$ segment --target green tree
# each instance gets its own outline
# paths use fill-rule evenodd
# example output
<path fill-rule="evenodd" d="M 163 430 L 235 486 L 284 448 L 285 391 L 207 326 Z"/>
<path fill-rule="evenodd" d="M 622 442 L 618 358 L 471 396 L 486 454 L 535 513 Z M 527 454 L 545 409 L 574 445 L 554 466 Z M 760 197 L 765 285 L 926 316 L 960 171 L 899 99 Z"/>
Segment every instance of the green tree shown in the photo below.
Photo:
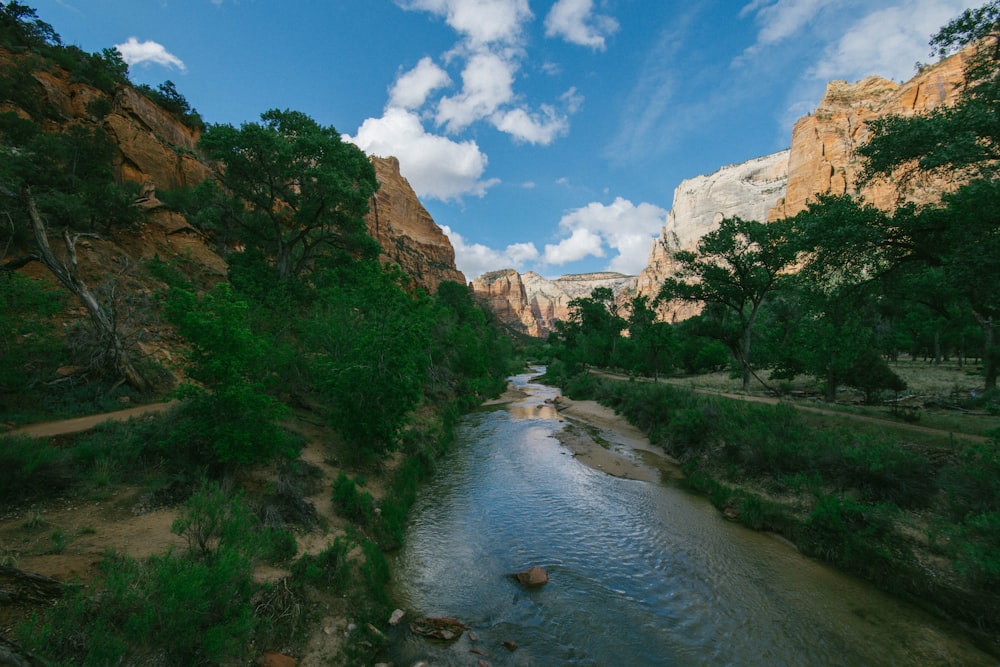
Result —
<path fill-rule="evenodd" d="M 347 439 L 359 461 L 370 462 L 393 448 L 410 412 L 420 399 L 429 361 L 426 351 L 429 344 L 426 306 L 423 299 L 404 290 L 405 278 L 397 269 L 384 268 L 375 260 L 369 260 L 314 276 L 318 283 L 315 303 L 308 324 L 308 347 L 315 351 L 310 360 L 313 383 L 327 411 L 329 422 Z"/>
<path fill-rule="evenodd" d="M 336 249 L 373 257 L 376 246 L 366 234 L 364 219 L 371 197 L 378 187 L 373 166 L 361 150 L 351 144 L 343 142 L 334 127 L 323 127 L 301 112 L 270 110 L 261 115 L 262 123 L 245 123 L 239 130 L 230 125 L 212 125 L 204 132 L 199 144 L 207 156 L 221 164 L 219 179 L 243 204 L 227 207 L 218 222 L 224 232 L 234 235 L 247 245 L 261 250 L 273 261 L 281 279 L 297 277 L 311 268 L 318 255 Z"/>
<path fill-rule="evenodd" d="M 605 367 L 610 366 L 614 358 L 621 334 L 626 326 L 625 320 L 619 315 L 613 292 L 610 287 L 598 287 L 593 289 L 589 297 L 580 297 L 569 301 L 570 318 L 567 322 L 557 323 L 557 333 L 565 351 L 565 361 Z"/>
<path fill-rule="evenodd" d="M 287 413 L 286 407 L 267 393 L 266 381 L 269 377 L 270 340 L 252 327 L 249 317 L 249 304 L 234 293 L 228 284 L 222 283 L 201 297 L 179 285 L 171 288 L 166 304 L 168 316 L 191 346 L 186 373 L 199 384 L 188 385 L 182 389 L 188 419 L 172 433 L 168 445 L 181 448 L 196 462 L 207 465 L 248 464 L 271 461 L 277 455 L 291 453 L 290 441 L 279 423 Z"/>
<path fill-rule="evenodd" d="M 718 305 L 736 316 L 739 328 L 739 339 L 733 350 L 734 356 L 742 368 L 742 383 L 744 391 L 748 388 L 752 370 L 750 358 L 753 328 L 762 303 L 775 286 L 780 275 L 791 267 L 796 257 L 795 248 L 787 242 L 788 224 L 784 221 L 764 223 L 734 217 L 723 219 L 718 228 L 702 237 L 695 251 L 679 251 L 673 256 L 678 265 L 673 277 L 667 279 L 661 288 L 659 298 L 665 301 L 677 299 L 687 302 Z"/>
<path fill-rule="evenodd" d="M 648 296 L 635 296 L 630 303 L 627 326 L 629 347 L 634 351 L 634 360 L 630 369 L 651 374 L 655 383 L 661 372 L 674 366 L 677 348 L 677 343 L 673 328 L 669 323 L 658 320 L 655 308 L 651 306 Z"/>

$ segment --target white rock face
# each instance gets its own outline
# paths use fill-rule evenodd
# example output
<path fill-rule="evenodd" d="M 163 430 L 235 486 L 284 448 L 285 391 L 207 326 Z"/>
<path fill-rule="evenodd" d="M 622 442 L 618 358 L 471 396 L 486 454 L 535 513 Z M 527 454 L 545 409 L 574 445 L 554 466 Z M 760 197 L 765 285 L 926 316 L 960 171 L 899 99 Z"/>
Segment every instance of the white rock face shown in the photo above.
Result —
<path fill-rule="evenodd" d="M 538 326 L 539 335 L 544 335 L 553 330 L 556 321 L 568 319 L 569 313 L 569 302 L 575 298 L 588 297 L 596 287 L 609 287 L 618 298 L 624 288 L 631 287 L 635 277 L 611 272 L 566 275 L 554 280 L 549 280 L 534 272 L 527 272 L 521 276 L 526 297 Z"/>
<path fill-rule="evenodd" d="M 749 220 L 767 221 L 769 212 L 785 194 L 787 186 L 789 151 L 785 150 L 777 153 L 724 167 L 713 173 L 684 180 L 675 190 L 673 204 L 659 238 L 653 243 L 647 266 L 636 280 L 636 293 L 654 298 L 664 280 L 672 272 L 670 252 L 677 250 L 693 250 L 704 235 L 716 229 L 723 218 L 738 217 Z"/>
<path fill-rule="evenodd" d="M 675 190 L 672 208 L 668 214 L 661 240 L 677 241 L 676 249 L 694 249 L 700 237 L 716 229 L 724 217 L 739 217 L 749 220 L 766 221 L 768 212 L 786 192 L 789 151 L 785 150 L 771 155 L 724 167 L 713 173 L 684 180 Z"/>

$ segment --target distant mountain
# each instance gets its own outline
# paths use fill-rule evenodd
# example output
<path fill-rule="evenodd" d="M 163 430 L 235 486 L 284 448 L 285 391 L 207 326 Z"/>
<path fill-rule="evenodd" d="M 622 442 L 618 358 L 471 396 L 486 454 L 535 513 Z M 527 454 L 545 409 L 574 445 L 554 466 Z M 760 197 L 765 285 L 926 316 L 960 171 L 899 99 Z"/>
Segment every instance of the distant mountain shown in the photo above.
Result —
<path fill-rule="evenodd" d="M 860 189 L 857 179 L 862 165 L 856 149 L 870 137 L 866 122 L 890 114 L 919 114 L 956 101 L 964 80 L 963 72 L 967 54 L 963 51 L 924 69 L 907 82 L 901 84 L 872 76 L 855 83 L 831 81 L 815 111 L 795 122 L 789 149 L 722 168 L 713 173 L 686 179 L 675 189 L 673 203 L 659 237 L 652 245 L 647 266 L 637 277 L 613 281 L 615 292 L 622 304 L 634 295 L 655 297 L 664 281 L 673 271 L 672 254 L 678 250 L 693 250 L 702 236 L 716 229 L 723 216 L 770 221 L 797 214 L 821 194 L 859 194 L 878 207 L 891 208 L 901 201 L 927 202 L 937 198 L 956 183 L 930 179 L 912 184 L 905 192 L 898 192 L 894 178 Z M 502 319 L 531 334 L 544 336 L 568 312 L 556 289 L 532 278 L 509 270 L 484 275 L 472 282 L 475 291 L 489 301 Z M 660 308 L 660 316 L 666 320 L 684 319 L 698 312 L 695 305 L 672 309 Z"/>

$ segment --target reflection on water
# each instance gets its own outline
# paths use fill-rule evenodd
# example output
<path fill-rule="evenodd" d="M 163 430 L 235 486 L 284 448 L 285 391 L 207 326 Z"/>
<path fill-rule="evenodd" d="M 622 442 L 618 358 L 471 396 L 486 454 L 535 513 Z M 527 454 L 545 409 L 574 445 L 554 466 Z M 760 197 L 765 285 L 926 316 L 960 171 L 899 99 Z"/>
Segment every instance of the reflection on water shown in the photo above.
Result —
<path fill-rule="evenodd" d="M 452 644 L 432 644 L 400 628 L 385 659 L 403 667 L 425 659 L 430 665 L 473 665 L 479 658 L 498 665 L 987 665 L 996 663 L 972 647 L 953 629 L 854 580 L 802 556 L 781 541 L 724 521 L 704 499 L 689 495 L 669 480 L 663 485 L 617 479 L 586 467 L 571 457 L 552 435 L 566 425 L 547 402 L 557 390 L 530 383 L 529 374 L 513 379 L 527 396 L 503 409 L 469 415 L 460 429 L 457 445 L 422 492 L 409 524 L 405 547 L 394 564 L 396 599 L 411 620 L 417 616 L 456 616 L 473 628 L 475 642 L 467 634 Z M 549 585 L 525 591 L 507 575 L 536 564 L 549 572 Z M 516 642 L 517 649 L 509 652 L 501 643 Z"/>

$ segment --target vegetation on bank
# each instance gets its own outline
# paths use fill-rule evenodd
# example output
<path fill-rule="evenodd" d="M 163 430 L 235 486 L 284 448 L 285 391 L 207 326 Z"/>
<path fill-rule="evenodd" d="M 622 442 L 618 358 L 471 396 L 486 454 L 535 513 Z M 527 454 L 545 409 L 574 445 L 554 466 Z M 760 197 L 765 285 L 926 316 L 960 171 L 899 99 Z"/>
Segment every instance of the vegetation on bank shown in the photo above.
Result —
<path fill-rule="evenodd" d="M 191 256 L 113 265 L 109 257 L 103 284 L 90 285 L 76 262 L 93 236 L 135 242 L 145 213 L 135 205 L 136 189 L 113 179 L 113 145 L 98 121 L 60 127 L 49 109 L 38 108 L 31 73 L 57 67 L 107 93 L 127 81 L 127 68 L 112 48 L 95 57 L 63 45 L 54 31 L 23 4 L 0 4 L 0 47 L 14 55 L 0 70 L 5 102 L 27 114 L 0 113 L 0 205 L 7 232 L 0 232 L 0 342 L 5 362 L 0 370 L 0 420 L 16 423 L 117 408 L 125 402 L 175 397 L 180 405 L 160 418 L 113 424 L 52 444 L 14 437 L 0 438 L 0 502 L 13 506 L 65 496 L 102 499 L 120 484 L 139 485 L 145 507 L 179 507 L 173 530 L 188 546 L 143 559 L 108 552 L 99 581 L 68 588 L 58 604 L 36 613 L 16 631 L 21 644 L 53 664 L 101 665 L 150 662 L 179 665 L 248 663 L 267 650 L 301 646 L 320 606 L 336 608 L 355 626 L 345 663 L 357 664 L 377 646 L 388 613 L 386 552 L 398 548 L 417 487 L 450 442 L 454 418 L 505 387 L 505 378 L 519 366 L 514 345 L 463 284 L 445 283 L 430 295 L 396 267 L 381 264 L 378 244 L 366 234 L 363 216 L 378 186 L 372 165 L 361 151 L 300 112 L 271 110 L 254 123 L 205 126 L 199 150 L 217 168 L 214 178 L 191 190 L 157 193 L 170 209 L 183 213 L 229 265 L 225 281 L 208 273 Z M 190 124 L 203 125 L 171 83 L 143 92 Z M 347 528 L 327 526 L 307 497 L 327 493 Z M 332 479 L 298 456 L 307 442 L 303 425 L 328 466 L 342 472 Z M 320 553 L 299 553 L 300 535 L 326 533 L 328 544 Z M 274 583 L 259 583 L 252 574 L 264 562 L 287 572 Z M 147 355 L 153 347 L 170 348 L 170 366 Z M 39 263 L 52 281 L 17 271 Z M 1 554 L 5 564 L 18 562 L 17 548 Z M 70 305 L 83 305 L 85 318 L 66 314 Z M 365 483 L 377 479 L 378 494 Z"/>
<path fill-rule="evenodd" d="M 986 442 L 940 437 L 936 443 L 914 444 L 905 431 L 860 432 L 846 419 L 814 425 L 809 414 L 788 405 L 770 405 L 696 393 L 670 384 L 613 380 L 586 373 L 563 375 L 564 366 L 554 363 L 544 381 L 560 386 L 571 398 L 594 399 L 616 410 L 646 432 L 650 439 L 682 463 L 688 487 L 706 494 L 721 511 L 751 528 L 776 532 L 792 540 L 802 551 L 862 577 L 880 587 L 963 622 L 988 643 L 994 642 L 998 628 L 995 612 L 1000 603 L 1000 430 Z"/>

